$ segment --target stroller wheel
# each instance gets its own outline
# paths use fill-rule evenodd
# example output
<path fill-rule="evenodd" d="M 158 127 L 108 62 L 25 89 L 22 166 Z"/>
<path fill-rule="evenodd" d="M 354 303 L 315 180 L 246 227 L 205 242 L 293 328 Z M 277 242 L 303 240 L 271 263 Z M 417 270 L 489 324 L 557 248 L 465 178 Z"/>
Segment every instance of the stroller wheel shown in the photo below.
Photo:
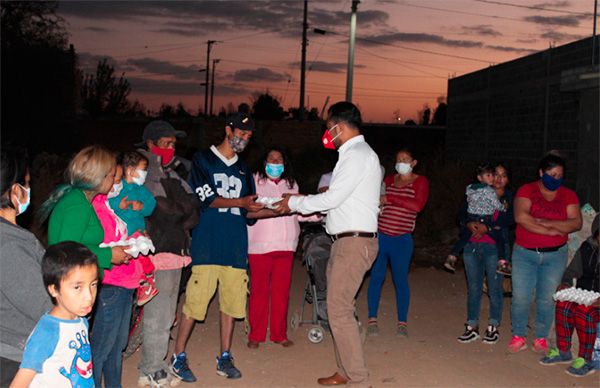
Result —
<path fill-rule="evenodd" d="M 322 328 L 317 326 L 315 326 L 310 329 L 308 333 L 308 338 L 310 342 L 316 344 L 322 342 L 324 338 L 324 334 Z"/>
<path fill-rule="evenodd" d="M 296 330 L 299 328 L 301 319 L 300 320 L 300 316 L 298 312 L 294 312 L 296 313 L 293 313 L 290 319 L 290 327 L 292 330 Z"/>

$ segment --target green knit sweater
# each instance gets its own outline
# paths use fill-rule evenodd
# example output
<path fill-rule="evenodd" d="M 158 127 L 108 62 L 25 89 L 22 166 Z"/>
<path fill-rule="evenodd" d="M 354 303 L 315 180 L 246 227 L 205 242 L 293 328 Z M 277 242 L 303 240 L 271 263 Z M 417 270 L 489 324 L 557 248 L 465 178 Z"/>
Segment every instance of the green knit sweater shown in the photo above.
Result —
<path fill-rule="evenodd" d="M 110 270 L 112 266 L 111 262 L 112 256 L 112 252 L 111 248 L 100 248 L 99 245 L 104 241 L 104 232 L 100 222 L 92 206 L 81 189 L 74 189 L 62 197 L 56 205 L 51 214 L 49 219 L 48 234 L 48 243 L 53 244 L 64 241 L 73 241 L 81 243 L 91 250 L 98 257 L 98 263 L 100 268 Z"/>

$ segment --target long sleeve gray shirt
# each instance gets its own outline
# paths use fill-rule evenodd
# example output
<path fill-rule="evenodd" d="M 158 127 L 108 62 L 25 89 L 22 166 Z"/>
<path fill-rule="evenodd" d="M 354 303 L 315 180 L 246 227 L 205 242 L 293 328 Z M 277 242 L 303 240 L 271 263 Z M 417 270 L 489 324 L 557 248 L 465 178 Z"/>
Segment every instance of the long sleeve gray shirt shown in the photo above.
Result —
<path fill-rule="evenodd" d="M 0 217 L 0 356 L 9 359 L 20 362 L 22 357 L 25 342 L 41 316 L 53 307 L 52 303 L 44 287 L 41 271 L 41 261 L 45 251 L 42 245 L 32 233 Z"/>

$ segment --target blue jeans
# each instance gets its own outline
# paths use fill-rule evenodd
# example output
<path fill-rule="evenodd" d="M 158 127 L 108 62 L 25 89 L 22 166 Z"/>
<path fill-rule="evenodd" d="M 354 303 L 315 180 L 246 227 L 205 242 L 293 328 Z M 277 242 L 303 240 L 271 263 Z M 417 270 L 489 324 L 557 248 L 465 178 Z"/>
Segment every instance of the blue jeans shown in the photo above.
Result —
<path fill-rule="evenodd" d="M 535 338 L 546 338 L 549 333 L 554 314 L 555 303 L 553 299 L 553 295 L 561 281 L 567 262 L 567 245 L 556 251 L 541 253 L 529 250 L 515 244 L 512 257 L 513 267 L 512 275 L 513 295 L 511 314 L 512 318 L 512 332 L 514 336 L 526 337 L 530 306 L 535 292 L 536 313 L 535 322 Z"/>
<path fill-rule="evenodd" d="M 470 242 L 465 246 L 463 256 L 468 288 L 467 291 L 467 324 L 472 327 L 477 327 L 479 323 L 480 307 L 481 303 L 483 283 L 484 277 L 487 277 L 489 302 L 490 307 L 488 321 L 488 325 L 499 326 L 502 318 L 503 304 L 503 276 L 496 273 L 496 269 L 498 258 L 496 245 L 487 243 L 476 243 Z"/>
<path fill-rule="evenodd" d="M 369 317 L 377 317 L 382 288 L 387 270 L 388 260 L 391 267 L 393 281 L 395 286 L 398 322 L 407 322 L 407 316 L 410 300 L 410 290 L 408 280 L 408 273 L 413 252 L 413 242 L 411 234 L 405 234 L 398 236 L 390 236 L 379 232 L 379 249 L 377 257 L 371 269 L 371 275 L 368 290 L 368 305 Z"/>
<path fill-rule="evenodd" d="M 134 290 L 110 285 L 102 285 L 98 294 L 95 314 L 90 343 L 93 357 L 93 374 L 95 386 L 100 388 L 103 374 L 104 376 L 104 387 L 121 387 L 122 363 L 122 352 L 127 346 Z"/>

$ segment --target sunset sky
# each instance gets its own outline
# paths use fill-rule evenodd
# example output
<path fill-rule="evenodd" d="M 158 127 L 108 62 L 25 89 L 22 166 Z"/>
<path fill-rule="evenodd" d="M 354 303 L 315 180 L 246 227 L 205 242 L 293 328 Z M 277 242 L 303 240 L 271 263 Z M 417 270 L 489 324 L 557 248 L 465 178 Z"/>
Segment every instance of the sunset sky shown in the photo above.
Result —
<path fill-rule="evenodd" d="M 60 1 L 58 12 L 65 20 L 82 68 L 85 72 L 93 72 L 99 59 L 106 57 L 119 73 L 123 72 L 132 85 L 132 98 L 139 100 L 150 109 L 158 109 L 162 103 L 182 103 L 195 114 L 204 104 L 204 74 L 197 71 L 205 68 L 207 40 L 216 40 L 210 59 L 221 59 L 216 68 L 215 111 L 231 102 L 236 106 L 241 102 L 250 102 L 253 93 L 269 91 L 280 99 L 284 108 L 299 106 L 299 91 L 303 0 L 248 1 L 139 1 Z M 446 95 L 448 79 L 545 49 L 551 44 L 559 46 L 592 35 L 594 0 L 362 0 L 358 8 L 353 100 L 361 109 L 365 122 L 393 122 L 397 110 L 403 121 L 415 117 L 426 102 L 435 109 L 438 97 Z M 321 109 L 328 95 L 333 102 L 344 100 L 351 0 L 309 0 L 306 105 Z M 313 28 L 327 30 L 325 35 L 314 34 Z"/>

